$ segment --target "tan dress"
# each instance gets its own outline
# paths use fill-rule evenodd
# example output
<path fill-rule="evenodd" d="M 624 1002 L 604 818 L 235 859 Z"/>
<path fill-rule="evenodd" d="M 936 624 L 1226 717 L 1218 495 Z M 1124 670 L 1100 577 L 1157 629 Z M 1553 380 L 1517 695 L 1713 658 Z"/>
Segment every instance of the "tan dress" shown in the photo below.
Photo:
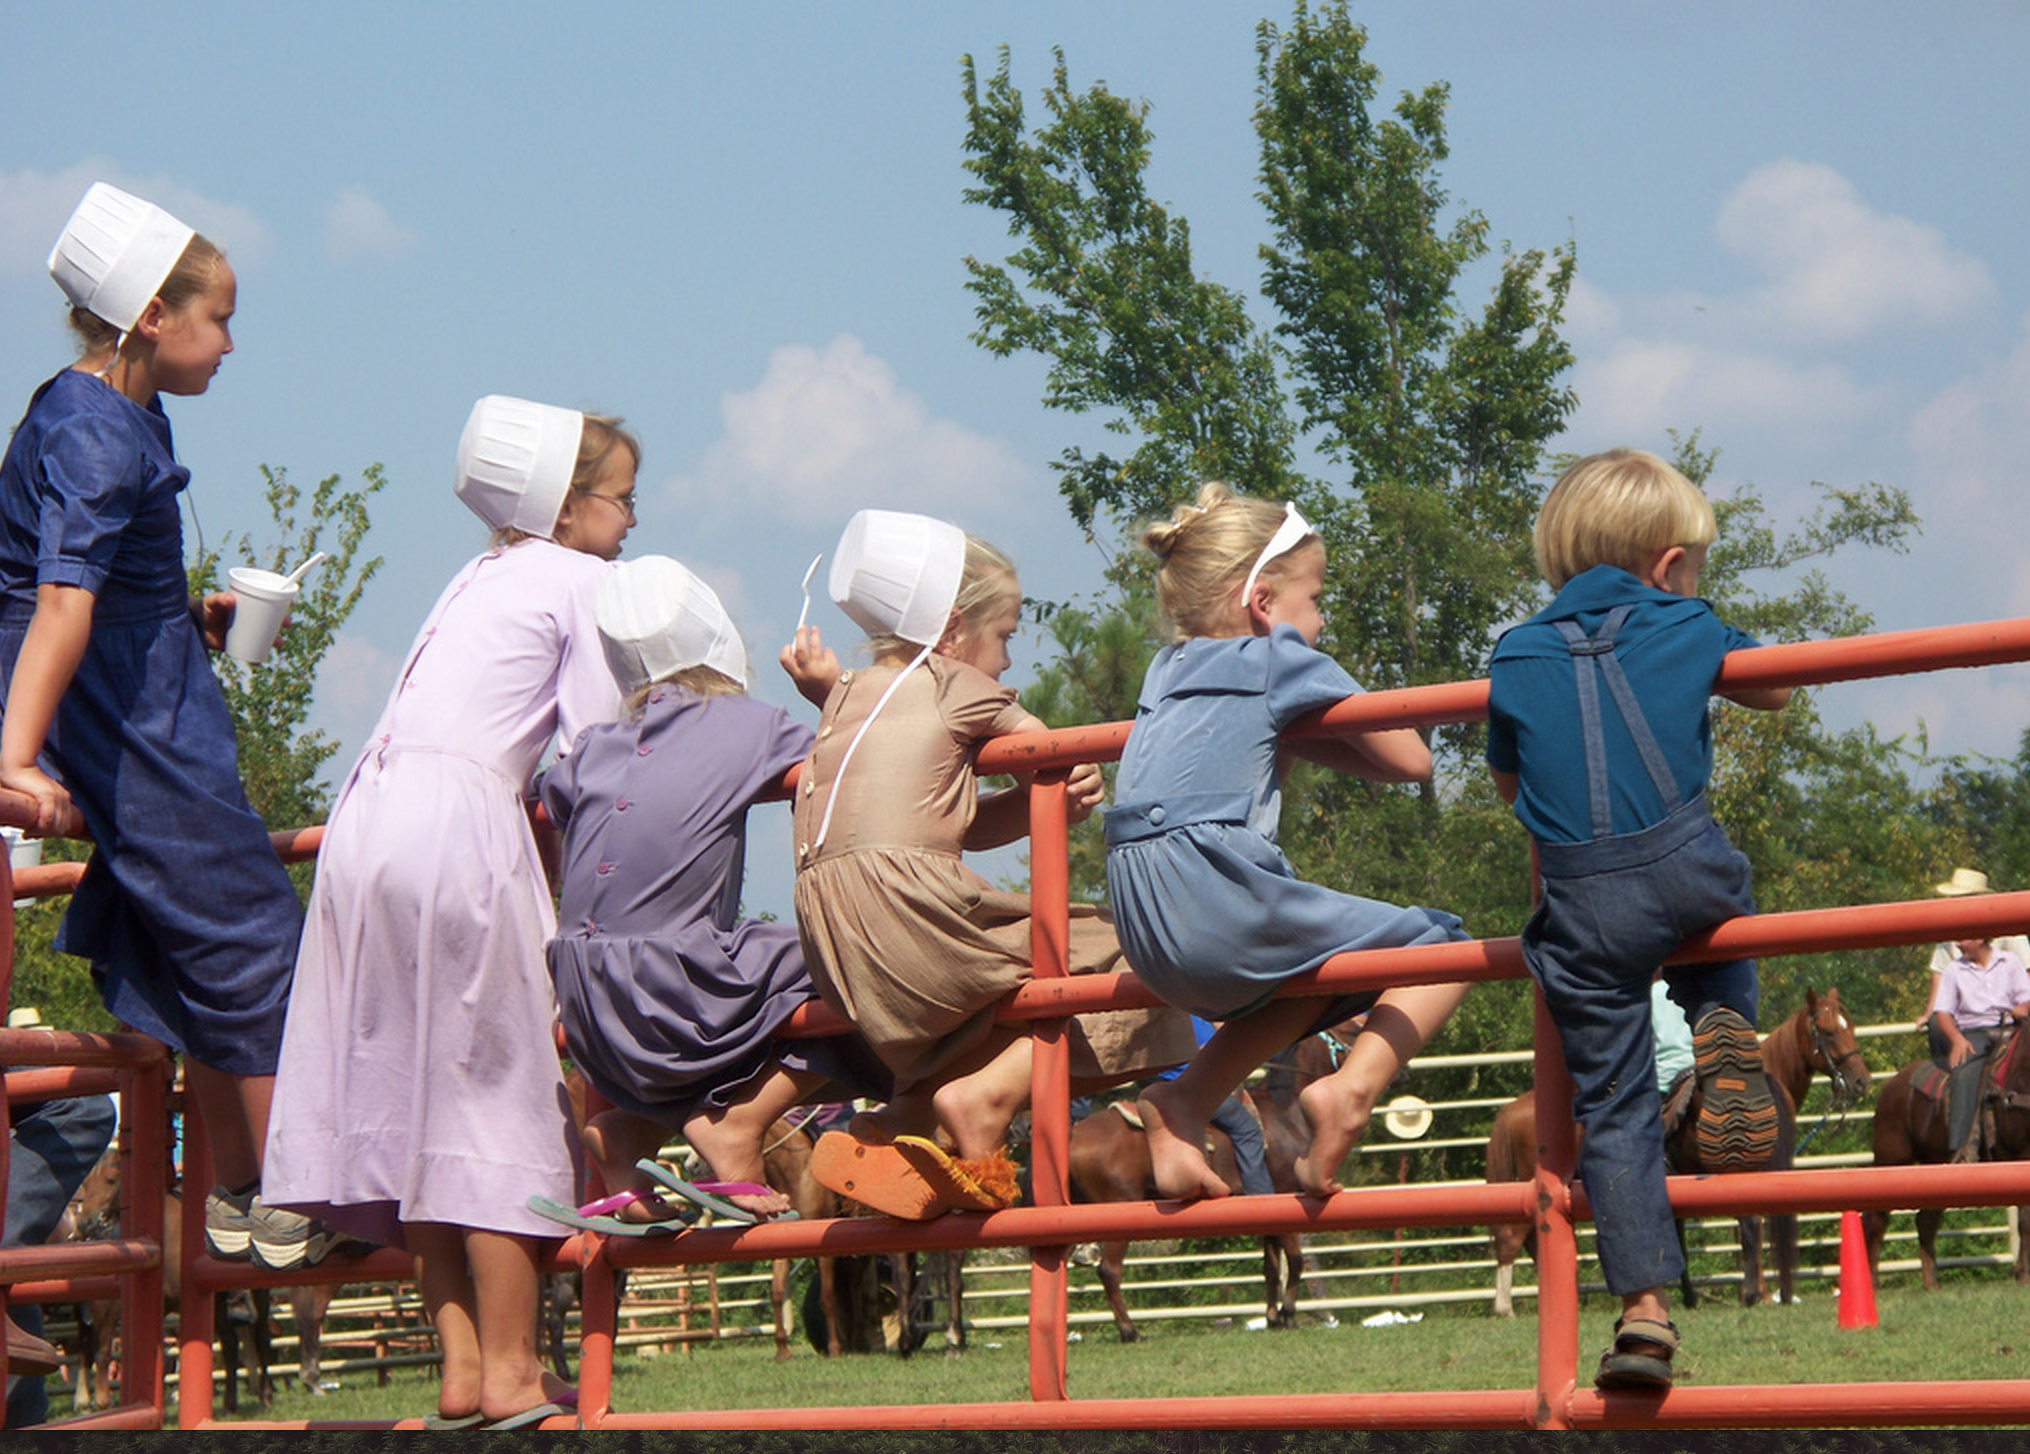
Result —
<path fill-rule="evenodd" d="M 975 814 L 977 795 L 973 753 L 983 739 L 1012 729 L 1025 719 L 1011 691 L 972 667 L 934 655 L 907 676 L 860 743 L 841 782 L 840 761 L 898 669 L 885 666 L 844 673 L 827 701 L 816 742 L 805 764 L 794 810 L 798 873 L 794 899 L 808 967 L 823 999 L 853 1022 L 904 1088 L 939 1071 L 988 1038 L 996 1002 L 1032 976 L 1029 896 L 997 890 L 960 861 L 961 844 Z M 1078 1015 L 1069 1028 L 1073 1076 L 1128 1079 L 1188 1060 L 1197 1047 L 1187 1015 L 1160 1008 Z M 1095 907 L 1072 906 L 1068 967 L 1073 974 L 1126 969 L 1111 925 Z M 822 845 L 815 841 L 833 791 L 840 797 Z"/>

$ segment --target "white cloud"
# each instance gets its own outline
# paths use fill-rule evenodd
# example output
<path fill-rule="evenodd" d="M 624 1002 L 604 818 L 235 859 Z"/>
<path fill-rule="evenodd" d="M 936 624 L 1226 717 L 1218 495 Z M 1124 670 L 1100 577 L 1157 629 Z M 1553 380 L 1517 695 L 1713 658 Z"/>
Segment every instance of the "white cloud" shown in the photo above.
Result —
<path fill-rule="evenodd" d="M 323 209 L 326 251 L 332 259 L 341 263 L 400 255 L 412 247 L 415 237 L 414 230 L 395 221 L 379 201 L 363 189 L 349 187 L 339 192 Z"/>
<path fill-rule="evenodd" d="M 1890 328 L 1932 325 L 1960 317 L 1993 296 L 1995 286 L 1984 262 L 1952 247 L 1938 228 L 1870 208 L 1847 179 L 1828 166 L 1785 158 L 1759 167 L 1722 202 L 1715 231 L 1722 246 L 1770 281 L 1746 301 L 1748 314 L 1817 337 L 1850 341 Z"/>
<path fill-rule="evenodd" d="M 103 158 L 92 158 L 53 174 L 30 169 L 0 173 L 0 275 L 40 275 L 45 273 L 48 255 L 70 214 L 91 184 L 101 180 L 155 203 L 222 246 L 236 262 L 259 261 L 273 240 L 270 230 L 257 214 L 243 207 L 214 200 L 164 176 L 136 177 Z"/>
<path fill-rule="evenodd" d="M 1656 440 L 1667 429 L 1775 424 L 1798 430 L 1830 428 L 1864 418 L 1880 404 L 1874 391 L 1861 385 L 1841 364 L 1814 360 L 1794 361 L 1768 353 L 1708 346 L 1678 338 L 1605 339 L 1600 347 L 1583 350 L 1573 376 L 1589 435 L 1632 440 Z"/>
<path fill-rule="evenodd" d="M 774 350 L 763 378 L 754 389 L 721 397 L 723 436 L 706 450 L 695 469 L 671 486 L 682 503 L 716 501 L 791 519 L 837 514 L 866 503 L 960 515 L 996 514 L 996 503 L 1033 484 L 1033 474 L 1006 444 L 934 416 L 924 400 L 901 385 L 892 366 L 870 354 L 856 337 L 841 334 L 822 350 L 795 344 Z"/>
<path fill-rule="evenodd" d="M 1927 516 L 1949 531 L 1963 531 L 1990 567 L 1989 582 L 2005 591 L 2010 614 L 2030 614 L 2030 571 L 2023 570 L 2021 532 L 2013 527 L 2022 511 L 2023 478 L 2030 455 L 2030 318 L 2025 318 L 2011 351 L 1951 384 L 1911 417 L 1906 436 L 1922 485 L 1921 503 Z"/>

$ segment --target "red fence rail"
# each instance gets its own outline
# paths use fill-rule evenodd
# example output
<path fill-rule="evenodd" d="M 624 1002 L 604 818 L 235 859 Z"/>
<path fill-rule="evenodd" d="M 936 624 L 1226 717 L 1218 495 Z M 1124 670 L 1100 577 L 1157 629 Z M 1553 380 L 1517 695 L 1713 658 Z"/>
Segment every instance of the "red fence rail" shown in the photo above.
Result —
<path fill-rule="evenodd" d="M 1508 1186 L 1365 1188 L 1322 1199 L 1275 1195 L 1201 1202 L 1070 1206 L 1064 1165 L 1070 1112 L 1064 1017 L 1084 1010 L 1156 1003 L 1132 975 L 1065 977 L 1068 877 L 1061 777 L 1073 764 L 1118 756 L 1126 723 L 1004 738 L 981 753 L 983 771 L 1031 771 L 1035 980 L 1008 998 L 1001 1018 L 1029 1024 L 1037 1042 L 1032 1099 L 1034 1206 L 915 1224 L 875 1218 L 698 1230 L 655 1244 L 583 1234 L 563 1243 L 558 1262 L 585 1270 L 580 1400 L 583 1424 L 599 1428 L 1307 1428 L 1733 1427 L 2019 1423 L 2030 1421 L 2030 1380 L 1676 1387 L 1663 1397 L 1600 1393 L 1579 1384 L 1576 1225 L 1588 1208 L 1574 1185 L 1570 1116 L 1541 1116 L 1538 1179 Z M 1066 1389 L 1067 1247 L 1088 1240 L 1486 1223 L 1533 1219 L 1538 1230 L 1538 1358 L 1531 1386 L 1468 1391 L 1113 1400 L 1073 1400 Z M 977 1247 L 1025 1247 L 1031 1251 L 1030 1402 L 953 1405 L 623 1412 L 611 1408 L 616 1269 L 790 1256 Z M 88 1250 L 0 1250 L 0 1289 L 42 1293 L 62 1278 L 119 1275 L 133 1328 L 160 1322 L 160 1222 L 148 1223 L 144 1180 L 164 1163 L 166 1072 L 160 1048 L 140 1037 L 0 1032 L 5 1064 L 113 1067 L 132 1094 L 121 1133 L 140 1215 L 128 1240 Z M 2030 1162 L 1941 1168 L 1808 1170 L 1669 1182 L 1678 1212 L 1775 1212 L 2030 1204 Z M 1684 944 L 1677 958 L 1782 954 L 1929 942 L 1971 931 L 1992 934 L 2030 931 L 2030 892 L 1976 899 L 1841 907 L 1738 919 Z M 1753 649 L 1730 657 L 1720 677 L 1724 686 L 1798 685 L 2030 660 L 2030 619 Z M 1500 939 L 1343 955 L 1283 987 L 1290 997 L 1409 983 L 1523 977 L 1517 941 Z M 1337 705 L 1294 730 L 1314 734 L 1473 720 L 1485 714 L 1486 683 L 1473 682 L 1369 694 Z M 204 1256 L 196 1219 L 187 1217 L 181 1256 L 185 1289 L 405 1276 L 408 1260 L 398 1252 L 278 1275 Z M 209 1427 L 211 1299 L 186 1298 L 178 1425 Z M 141 1361 L 129 1363 L 128 1404 L 72 1427 L 159 1427 L 163 1383 L 141 1340 L 129 1339 Z M 1537 1093 L 1543 1106 L 1570 1107 L 1570 1090 L 1554 1030 L 1538 1003 L 1535 1030 Z M 14 883 L 0 865 L 0 985 L 12 971 Z M 192 1184 L 207 1184 L 207 1147 L 193 1116 L 185 1149 Z M 827 1033 L 840 1023 L 815 1003 L 792 1019 L 792 1033 Z M 23 872 L 20 889 L 66 889 L 67 865 Z M 276 837 L 289 858 L 314 853 L 315 829 Z M 0 793 L 0 822 L 22 822 L 17 802 Z M 31 1084 L 10 1073 L 11 1096 Z"/>

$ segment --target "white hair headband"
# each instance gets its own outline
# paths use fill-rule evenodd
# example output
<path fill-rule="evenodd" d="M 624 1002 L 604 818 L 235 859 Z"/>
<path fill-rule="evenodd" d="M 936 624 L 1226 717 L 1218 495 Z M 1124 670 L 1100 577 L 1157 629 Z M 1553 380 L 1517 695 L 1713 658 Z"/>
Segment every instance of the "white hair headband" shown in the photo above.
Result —
<path fill-rule="evenodd" d="M 1244 610 L 1251 597 L 1253 587 L 1266 565 L 1275 558 L 1297 547 L 1300 542 L 1313 533 L 1311 526 L 1298 511 L 1294 503 L 1286 503 L 1284 519 L 1256 559 L 1246 578 L 1242 593 L 1242 601 Z"/>

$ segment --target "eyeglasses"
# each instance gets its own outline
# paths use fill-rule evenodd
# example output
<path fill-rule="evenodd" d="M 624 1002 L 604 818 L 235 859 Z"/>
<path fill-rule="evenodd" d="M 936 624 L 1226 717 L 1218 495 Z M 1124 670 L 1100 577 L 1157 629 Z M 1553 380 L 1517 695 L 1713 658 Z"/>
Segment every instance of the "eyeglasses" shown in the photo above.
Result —
<path fill-rule="evenodd" d="M 591 498 L 602 500 L 623 510 L 630 519 L 636 518 L 636 507 L 637 491 L 630 491 L 621 495 L 609 495 L 589 490 L 582 492 Z"/>

